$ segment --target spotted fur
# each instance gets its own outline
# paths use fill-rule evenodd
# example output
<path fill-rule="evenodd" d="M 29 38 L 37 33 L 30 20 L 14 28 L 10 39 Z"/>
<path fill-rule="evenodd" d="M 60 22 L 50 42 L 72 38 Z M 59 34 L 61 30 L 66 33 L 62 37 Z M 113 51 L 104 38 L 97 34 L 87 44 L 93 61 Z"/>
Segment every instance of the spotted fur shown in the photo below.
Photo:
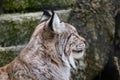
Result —
<path fill-rule="evenodd" d="M 77 59 L 78 59 L 83 56 L 85 49 L 85 39 L 79 36 L 75 28 L 71 25 L 60 21 L 59 18 L 56 13 L 48 11 L 44 11 L 44 13 L 41 19 L 40 23 L 36 28 L 28 44 L 27 45 L 15 59 L 10 63 L 5 66 L 0 68 L 0 80 L 69 80 L 70 75 L 70 71 L 71 67 L 76 68 L 75 61 L 74 63 L 74 58 Z"/>

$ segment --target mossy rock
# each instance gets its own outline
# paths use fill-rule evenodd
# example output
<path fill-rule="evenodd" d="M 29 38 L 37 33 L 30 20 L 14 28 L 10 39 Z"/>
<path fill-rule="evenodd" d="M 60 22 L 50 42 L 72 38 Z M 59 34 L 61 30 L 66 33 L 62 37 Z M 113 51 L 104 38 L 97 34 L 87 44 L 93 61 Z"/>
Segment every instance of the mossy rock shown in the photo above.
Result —
<path fill-rule="evenodd" d="M 6 64 L 10 63 L 17 55 L 17 54 L 12 51 L 6 52 L 8 51 L 1 52 L 0 50 L 0 67 L 5 65 Z"/>
<path fill-rule="evenodd" d="M 40 18 L 42 14 L 42 12 L 35 12 L 37 13 L 33 13 L 19 14 L 9 14 L 1 15 L 0 18 L 0 46 L 4 47 L 7 46 L 17 45 L 26 44 L 29 40 L 35 28 L 39 23 Z M 62 20 L 63 21 L 67 21 L 70 11 L 70 9 L 68 10 L 63 10 L 57 11 L 57 13 L 60 17 Z"/>
<path fill-rule="evenodd" d="M 1 29 L 0 34 L 3 34 L 1 35 L 0 36 L 0 45 L 3 46 L 8 46 L 22 44 L 27 43 L 27 42 L 29 39 L 34 29 L 37 24 L 37 20 L 28 19 L 30 20 L 23 19 L 25 20 L 21 22 L 22 21 L 15 21 L 9 20 L 11 21 L 7 20 L 9 21 L 4 21 L 2 22 L 1 20 L 0 27 L 0 31 Z"/>
<path fill-rule="evenodd" d="M 26 45 L 19 45 L 17 46 L 4 47 L 0 47 L 0 67 L 5 65 L 6 64 L 10 63 L 21 51 Z"/>
<path fill-rule="evenodd" d="M 75 2 L 75 0 L 4 0 L 3 3 L 3 10 L 5 13 L 18 12 L 28 12 L 35 11 L 39 11 L 43 9 L 63 9 L 67 8 L 72 7 L 72 6 Z"/>
<path fill-rule="evenodd" d="M 108 58 L 112 55 L 114 55 L 113 52 L 114 33 L 115 27 L 114 19 L 111 12 L 112 12 L 114 7 L 112 1 L 113 0 L 103 0 L 102 2 L 98 0 L 78 0 L 76 5 L 71 13 L 71 15 L 69 23 L 73 23 L 71 24 L 74 25 L 78 31 L 79 34 L 85 38 L 87 42 L 87 46 L 86 53 L 83 63 L 83 64 L 87 65 L 85 67 L 85 69 L 79 69 L 82 67 L 76 67 L 79 68 L 72 73 L 75 75 L 72 75 L 73 80 L 94 80 L 95 77 L 103 70 L 105 66 L 108 62 L 110 58 Z M 99 78 L 100 80 L 104 80 L 104 79 Z M 105 80 L 109 80 L 110 79 L 105 79 Z M 113 79 L 111 80 L 115 80 L 117 79 Z M 80 63 L 80 61 L 77 62 Z M 76 75 L 75 73 L 76 71 Z M 99 76 L 101 76 L 100 74 Z"/>

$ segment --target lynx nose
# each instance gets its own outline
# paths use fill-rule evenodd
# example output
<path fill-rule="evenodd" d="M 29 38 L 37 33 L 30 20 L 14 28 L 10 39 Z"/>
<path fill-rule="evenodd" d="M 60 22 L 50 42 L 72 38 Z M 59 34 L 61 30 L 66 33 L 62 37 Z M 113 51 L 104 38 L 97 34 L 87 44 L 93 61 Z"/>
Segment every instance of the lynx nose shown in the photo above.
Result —
<path fill-rule="evenodd" d="M 77 45 L 77 49 L 84 49 L 85 47 L 85 43 L 79 43 L 81 44 Z"/>
<path fill-rule="evenodd" d="M 80 40 L 82 45 L 80 46 L 83 46 L 85 49 L 88 44 L 84 38 L 80 36 Z"/>

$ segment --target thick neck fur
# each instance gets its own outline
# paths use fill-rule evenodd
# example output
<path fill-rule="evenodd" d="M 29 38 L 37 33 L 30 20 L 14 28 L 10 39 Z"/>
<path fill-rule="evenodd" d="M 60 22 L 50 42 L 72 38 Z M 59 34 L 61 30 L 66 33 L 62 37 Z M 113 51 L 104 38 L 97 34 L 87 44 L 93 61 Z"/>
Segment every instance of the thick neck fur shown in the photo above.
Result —
<path fill-rule="evenodd" d="M 58 42 L 59 36 L 57 37 L 53 37 L 57 39 L 49 39 L 45 40 L 42 36 L 42 32 L 43 28 L 41 26 L 40 28 L 38 27 L 43 25 L 42 24 L 38 26 L 32 36 L 30 41 L 26 47 L 21 53 L 19 56 L 19 59 L 26 64 L 26 65 L 32 72 L 38 80 L 69 80 L 70 72 L 70 67 L 68 62 L 66 58 L 65 57 L 64 52 L 60 52 L 63 51 L 63 47 L 60 42 L 59 40 Z M 41 33 L 39 32 L 40 30 L 41 32 Z M 45 75 L 42 75 L 43 74 Z"/>

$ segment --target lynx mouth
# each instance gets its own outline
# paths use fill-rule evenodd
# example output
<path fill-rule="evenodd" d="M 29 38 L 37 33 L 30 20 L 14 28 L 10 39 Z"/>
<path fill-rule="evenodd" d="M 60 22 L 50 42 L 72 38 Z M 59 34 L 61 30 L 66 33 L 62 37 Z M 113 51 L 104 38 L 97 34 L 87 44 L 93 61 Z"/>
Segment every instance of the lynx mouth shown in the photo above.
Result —
<path fill-rule="evenodd" d="M 70 66 L 74 69 L 76 69 L 76 67 L 74 59 L 81 59 L 79 58 L 83 57 L 84 53 L 84 49 L 80 49 L 78 50 L 72 50 L 72 54 L 70 55 L 69 60 Z"/>
<path fill-rule="evenodd" d="M 86 49 L 81 49 L 79 50 L 72 50 L 72 54 L 75 59 L 81 59 L 79 58 L 83 57 L 85 50 Z"/>
<path fill-rule="evenodd" d="M 72 52 L 75 54 L 82 53 L 83 52 L 82 48 L 81 50 L 73 50 Z"/>

